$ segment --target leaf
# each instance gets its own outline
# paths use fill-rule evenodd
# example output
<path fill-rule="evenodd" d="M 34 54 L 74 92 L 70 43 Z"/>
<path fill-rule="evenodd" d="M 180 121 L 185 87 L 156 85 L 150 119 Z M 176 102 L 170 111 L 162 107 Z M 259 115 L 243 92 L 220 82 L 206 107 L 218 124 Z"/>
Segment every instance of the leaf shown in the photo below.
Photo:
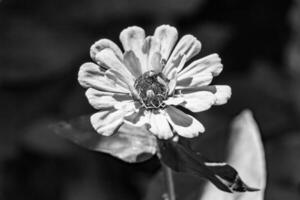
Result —
<path fill-rule="evenodd" d="M 62 122 L 52 125 L 53 130 L 59 135 L 64 137 L 69 140 L 83 147 L 87 148 L 91 150 L 107 153 L 124 161 L 132 163 L 135 162 L 141 162 L 146 160 L 156 154 L 157 149 L 157 145 L 156 138 L 149 132 L 144 128 L 140 128 L 129 125 L 124 123 L 120 128 L 119 131 L 111 136 L 103 136 L 97 133 L 93 128 L 90 123 L 89 116 L 83 116 L 79 118 L 72 120 L 69 122 Z"/>
<path fill-rule="evenodd" d="M 186 145 L 181 144 L 183 143 L 178 143 L 171 141 L 161 140 L 158 142 L 162 161 L 176 172 L 182 172 L 194 175 L 200 178 L 205 178 L 209 180 L 217 187 L 221 190 L 231 193 L 235 191 L 237 192 L 254 191 L 258 190 L 248 186 L 242 181 L 237 172 L 234 168 L 225 163 L 220 163 L 210 162 L 206 159 L 199 153 L 195 152 Z"/>
<path fill-rule="evenodd" d="M 243 112 L 233 121 L 232 126 L 230 138 L 228 146 L 229 148 L 227 162 L 236 168 L 247 183 L 254 185 L 260 188 L 260 191 L 253 193 L 240 193 L 231 195 L 220 191 L 216 189 L 213 185 L 209 183 L 205 186 L 202 194 L 200 199 L 203 200 L 263 200 L 264 196 L 264 192 L 266 184 L 266 179 L 265 158 L 263 146 L 260 137 L 260 133 L 257 125 L 254 120 L 251 112 L 247 110 Z"/>

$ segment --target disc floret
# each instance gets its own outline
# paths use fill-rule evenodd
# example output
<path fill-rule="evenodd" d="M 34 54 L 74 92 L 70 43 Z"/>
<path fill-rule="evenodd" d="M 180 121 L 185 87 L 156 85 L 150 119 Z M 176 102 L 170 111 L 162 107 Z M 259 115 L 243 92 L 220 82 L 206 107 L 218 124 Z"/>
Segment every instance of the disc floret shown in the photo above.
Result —
<path fill-rule="evenodd" d="M 134 86 L 135 87 L 137 91 L 139 96 L 139 100 L 146 109 L 156 109 L 165 107 L 165 105 L 163 101 L 167 99 L 168 95 L 168 89 L 169 91 L 168 85 L 169 81 L 161 72 L 157 73 L 153 71 L 150 71 L 146 72 L 136 79 Z"/>

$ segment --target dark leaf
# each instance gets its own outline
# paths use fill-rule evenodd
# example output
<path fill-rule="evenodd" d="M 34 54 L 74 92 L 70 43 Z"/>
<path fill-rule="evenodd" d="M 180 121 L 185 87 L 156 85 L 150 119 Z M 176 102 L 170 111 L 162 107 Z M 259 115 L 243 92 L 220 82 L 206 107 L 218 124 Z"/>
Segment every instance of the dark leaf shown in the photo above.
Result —
<path fill-rule="evenodd" d="M 200 154 L 195 152 L 187 146 L 182 144 L 171 141 L 163 140 L 159 140 L 159 146 L 161 157 L 162 162 L 163 162 L 177 172 L 182 172 L 195 175 L 200 178 L 205 178 L 209 180 L 217 187 L 221 190 L 232 193 L 233 192 L 257 191 L 257 189 L 252 188 L 248 186 L 242 181 L 237 172 L 234 168 L 225 163 L 220 163 L 210 162 L 206 159 Z"/>
<path fill-rule="evenodd" d="M 157 148 L 157 144 L 156 139 L 152 134 L 145 129 L 132 126 L 127 124 L 123 124 L 120 128 L 119 131 L 111 136 L 103 136 L 97 133 L 93 128 L 90 123 L 89 116 L 84 116 L 77 119 L 72 120 L 69 122 L 62 122 L 52 125 L 52 127 L 57 134 L 66 138 L 75 143 L 88 149 L 97 151 L 107 153 L 120 159 L 127 162 L 141 162 L 146 160 L 153 156 L 156 152 Z"/>

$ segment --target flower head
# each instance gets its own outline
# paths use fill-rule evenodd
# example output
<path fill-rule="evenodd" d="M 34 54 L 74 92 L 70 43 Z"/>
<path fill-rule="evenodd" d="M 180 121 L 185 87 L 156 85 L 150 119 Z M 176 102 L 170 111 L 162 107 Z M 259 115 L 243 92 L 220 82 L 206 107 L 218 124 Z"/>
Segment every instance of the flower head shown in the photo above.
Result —
<path fill-rule="evenodd" d="M 102 39 L 93 44 L 90 51 L 91 58 L 97 63 L 86 63 L 81 66 L 78 76 L 79 83 L 87 88 L 86 95 L 90 104 L 99 111 L 91 116 L 91 123 L 95 130 L 100 134 L 108 136 L 116 132 L 125 123 L 137 126 L 145 126 L 152 133 L 161 139 L 168 139 L 173 137 L 174 133 L 184 137 L 191 138 L 196 136 L 205 130 L 202 124 L 192 116 L 183 112 L 176 107 L 181 106 L 193 112 L 199 112 L 207 110 L 213 105 L 225 104 L 231 95 L 231 88 L 226 85 L 209 85 L 214 77 L 220 74 L 223 68 L 220 57 L 216 54 L 212 54 L 203 58 L 196 60 L 185 66 L 188 61 L 200 52 L 201 44 L 193 35 L 184 35 L 176 45 L 178 34 L 176 28 L 168 25 L 162 25 L 157 28 L 152 36 L 146 36 L 142 28 L 135 26 L 124 29 L 120 34 L 120 39 L 125 53 L 113 42 L 107 39 Z"/>

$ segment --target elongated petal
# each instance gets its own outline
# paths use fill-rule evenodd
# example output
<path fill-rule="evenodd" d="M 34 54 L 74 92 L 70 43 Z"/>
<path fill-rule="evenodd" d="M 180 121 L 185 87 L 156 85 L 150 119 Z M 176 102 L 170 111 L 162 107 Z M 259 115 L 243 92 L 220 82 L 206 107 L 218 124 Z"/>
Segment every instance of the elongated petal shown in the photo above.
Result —
<path fill-rule="evenodd" d="M 119 58 L 121 60 L 123 59 L 123 55 L 121 50 L 120 49 L 115 43 L 108 39 L 100 39 L 91 46 L 90 51 L 90 55 L 93 60 L 95 60 L 97 53 L 98 53 L 104 49 L 109 48 L 107 49 L 111 49 L 114 52 L 118 59 Z"/>
<path fill-rule="evenodd" d="M 196 91 L 198 92 L 193 92 L 174 96 L 169 98 L 165 103 L 169 105 L 180 105 L 192 111 L 193 112 L 201 112 L 207 110 L 213 105 L 214 105 L 216 101 L 216 97 L 213 93 L 206 91 Z"/>
<path fill-rule="evenodd" d="M 202 124 L 197 120 L 193 117 L 189 115 L 184 113 L 178 109 L 172 106 L 168 106 L 166 109 L 167 115 L 168 113 L 167 118 L 169 122 L 172 126 L 175 131 L 180 135 L 184 137 L 190 138 L 198 136 L 199 132 L 204 132 L 205 130 Z"/>
<path fill-rule="evenodd" d="M 192 74 L 188 77 L 182 78 L 183 77 L 178 75 L 177 80 L 177 82 L 176 89 L 180 89 L 191 88 L 196 87 L 205 86 L 209 85 L 212 81 L 213 77 L 211 73 L 195 73 L 197 74 Z"/>
<path fill-rule="evenodd" d="M 186 62 L 186 56 L 182 54 L 182 55 L 179 56 L 175 58 L 172 59 L 174 60 L 169 60 L 165 66 L 164 67 L 162 71 L 162 72 L 167 78 L 171 80 L 173 78 L 172 75 L 173 72 L 176 68 L 176 78 L 177 76 L 177 72 L 178 72 L 182 69 Z"/>
<path fill-rule="evenodd" d="M 132 50 L 128 51 L 126 51 L 124 55 L 124 61 L 123 61 L 125 65 L 134 77 L 137 78 L 142 75 L 142 72 L 141 65 L 140 61 Z"/>
<path fill-rule="evenodd" d="M 150 117 L 150 126 L 149 130 L 160 139 L 168 139 L 172 137 L 173 135 L 171 128 L 167 119 L 167 115 L 166 115 L 165 111 L 159 110 L 161 111 L 155 111 L 151 112 Z"/>
<path fill-rule="evenodd" d="M 140 60 L 142 71 L 143 72 L 147 71 L 147 59 L 146 55 L 142 52 L 142 48 L 144 44 L 145 36 L 145 31 L 141 28 L 137 26 L 133 26 L 125 29 L 121 32 L 119 37 L 125 51 L 130 51 L 131 49 Z"/>
<path fill-rule="evenodd" d="M 126 94 L 118 93 L 107 92 L 96 90 L 92 88 L 89 88 L 86 92 L 86 96 L 90 104 L 96 109 L 111 108 L 113 107 L 117 109 L 121 107 L 125 104 L 132 103 L 133 101 L 132 97 Z"/>
<path fill-rule="evenodd" d="M 216 76 L 220 74 L 223 68 L 223 66 L 221 63 L 221 58 L 217 55 L 219 54 L 211 54 L 211 55 L 204 57 L 193 62 L 180 72 L 179 73 L 179 78 L 182 79 L 189 77 L 196 74 L 203 74 L 210 73 L 214 76 Z"/>
<path fill-rule="evenodd" d="M 159 55 L 160 49 L 160 44 L 158 40 L 155 37 L 151 36 L 147 36 L 145 40 L 142 49 L 142 53 L 146 55 L 147 61 L 146 65 L 147 71 L 151 70 L 160 69 L 162 68 L 158 66 L 160 65 L 160 62 L 156 63 L 153 62 L 156 61 L 157 61 L 157 55 Z M 161 71 L 156 71 L 159 72 Z M 153 65 L 154 63 L 154 67 Z"/>
<path fill-rule="evenodd" d="M 84 87 L 89 88 L 93 88 L 98 90 L 105 91 L 123 93 L 130 93 L 130 91 L 125 87 L 116 83 L 115 81 L 108 78 L 104 75 L 105 73 L 100 70 L 99 66 L 93 63 L 84 63 L 80 68 L 78 75 L 78 80 L 80 84 Z"/>
<path fill-rule="evenodd" d="M 178 56 L 182 55 L 185 55 L 187 60 L 188 60 L 199 53 L 201 49 L 201 44 L 194 36 L 190 35 L 184 35 L 179 41 L 172 53 L 169 59 L 170 60 L 171 58 L 171 60 L 175 58 L 175 60 Z"/>
<path fill-rule="evenodd" d="M 185 101 L 185 99 L 181 96 L 177 95 L 177 96 L 170 97 L 166 100 L 163 102 L 167 105 L 180 105 L 184 103 Z"/>
<path fill-rule="evenodd" d="M 175 89 L 177 82 L 177 69 L 175 68 L 168 74 L 167 78 L 170 80 L 168 84 L 169 91 L 168 92 L 169 95 L 172 95 Z"/>
<path fill-rule="evenodd" d="M 99 65 L 107 69 L 111 69 L 119 72 L 123 75 L 121 76 L 127 77 L 133 80 L 134 80 L 134 78 L 125 65 L 119 60 L 111 49 L 104 49 L 97 54 L 95 59 Z"/>
<path fill-rule="evenodd" d="M 178 38 L 178 33 L 176 29 L 176 28 L 173 27 L 168 25 L 162 25 L 158 27 L 157 27 L 154 33 L 154 37 L 158 39 L 161 45 L 160 53 L 163 59 L 167 60 Z"/>
<path fill-rule="evenodd" d="M 222 105 L 226 103 L 228 103 L 227 102 L 231 96 L 232 92 L 231 91 L 231 87 L 227 85 L 211 85 L 207 86 L 203 86 L 190 88 L 186 88 L 180 91 L 184 94 L 187 93 L 199 92 L 203 91 L 210 92 L 215 95 L 216 101 L 214 105 Z"/>
<path fill-rule="evenodd" d="M 204 91 L 200 91 L 198 92 L 186 93 L 185 95 L 183 92 L 183 97 L 185 100 L 183 104 L 180 104 L 184 107 L 192 111 L 193 112 L 201 112 L 207 110 L 213 105 L 215 104 L 216 100 L 216 98 L 214 94 L 210 92 Z"/>
<path fill-rule="evenodd" d="M 149 66 L 151 66 L 152 70 L 159 73 L 160 72 L 162 72 L 162 69 L 163 67 L 161 54 L 157 52 L 155 52 L 152 56 L 150 61 L 149 59 Z"/>
<path fill-rule="evenodd" d="M 115 108 L 111 109 L 102 110 L 92 115 L 90 119 L 92 125 L 96 131 L 100 134 L 105 136 L 109 136 L 116 132 L 118 129 L 122 124 L 124 120 L 124 117 L 131 114 L 135 110 L 135 106 L 134 103 L 127 103 L 129 104 L 124 104 L 122 108 L 114 109 Z"/>
<path fill-rule="evenodd" d="M 140 127 L 150 123 L 150 112 L 142 108 L 141 108 L 136 112 L 132 113 L 132 114 L 127 116 L 124 118 L 127 123 L 133 126 Z"/>

